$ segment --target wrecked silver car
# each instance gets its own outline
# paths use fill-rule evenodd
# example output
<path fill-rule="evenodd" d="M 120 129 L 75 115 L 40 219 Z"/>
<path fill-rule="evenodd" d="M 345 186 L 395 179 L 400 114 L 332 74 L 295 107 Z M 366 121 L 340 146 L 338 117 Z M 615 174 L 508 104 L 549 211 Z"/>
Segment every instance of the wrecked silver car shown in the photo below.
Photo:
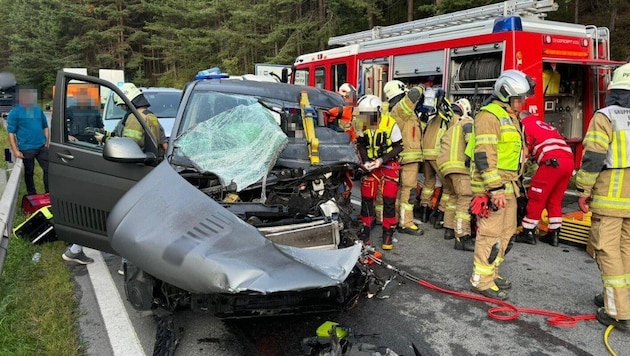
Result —
<path fill-rule="evenodd" d="M 350 197 L 353 171 L 360 162 L 348 134 L 325 127 L 321 119 L 323 110 L 344 104 L 338 95 L 323 90 L 286 84 L 224 79 L 202 79 L 189 83 L 185 88 L 166 153 L 162 156 L 156 139 L 146 133 L 143 150 L 129 138 L 113 137 L 102 146 L 68 140 L 64 122 L 68 82 L 73 80 L 107 87 L 122 96 L 119 88 L 96 78 L 59 71 L 53 116 L 50 171 L 51 193 L 56 232 L 61 239 L 121 255 L 128 260 L 125 269 L 125 288 L 128 299 L 136 309 L 147 310 L 161 308 L 171 311 L 184 306 L 224 318 L 233 318 L 340 310 L 351 306 L 367 285 L 367 271 L 359 261 L 361 246 L 355 244 Z M 320 115 L 314 132 L 319 141 L 319 164 L 311 164 L 307 141 L 304 137 L 299 99 L 302 91 L 307 93 L 314 111 Z"/>

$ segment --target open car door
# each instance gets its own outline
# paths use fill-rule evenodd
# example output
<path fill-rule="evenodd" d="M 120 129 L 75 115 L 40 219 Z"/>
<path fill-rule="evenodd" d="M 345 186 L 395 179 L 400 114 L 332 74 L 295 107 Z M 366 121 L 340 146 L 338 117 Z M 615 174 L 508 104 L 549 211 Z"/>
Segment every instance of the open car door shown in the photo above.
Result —
<path fill-rule="evenodd" d="M 94 129 L 102 128 L 102 111 L 99 99 L 99 93 L 106 88 L 121 96 L 137 117 L 141 117 L 130 102 L 114 84 L 94 77 L 59 71 L 56 80 L 51 121 L 51 140 L 49 156 L 49 181 L 53 214 L 56 234 L 60 239 L 103 251 L 114 252 L 107 237 L 106 220 L 113 206 L 134 184 L 145 176 L 159 161 L 157 139 L 153 138 L 145 124 L 141 121 L 145 131 L 144 149 L 140 148 L 133 140 L 126 138 L 113 138 L 102 144 L 93 137 Z"/>

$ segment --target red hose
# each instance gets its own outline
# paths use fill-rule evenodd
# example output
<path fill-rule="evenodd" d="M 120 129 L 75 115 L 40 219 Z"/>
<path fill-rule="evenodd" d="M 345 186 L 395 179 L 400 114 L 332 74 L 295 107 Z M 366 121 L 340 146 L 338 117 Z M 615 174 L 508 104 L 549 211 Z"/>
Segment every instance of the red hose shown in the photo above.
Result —
<path fill-rule="evenodd" d="M 440 287 L 421 279 L 412 276 L 395 268 L 390 265 L 386 265 L 387 268 L 395 271 L 404 277 L 417 282 L 421 286 L 446 294 L 462 298 L 470 299 L 494 304 L 499 306 L 489 308 L 488 313 L 489 317 L 496 320 L 504 321 L 508 321 L 517 319 L 521 313 L 540 315 L 546 316 L 548 324 L 558 327 L 575 327 L 579 321 L 590 320 L 596 320 L 595 314 L 579 315 L 573 316 L 557 312 L 530 308 L 519 308 L 508 302 L 497 299 L 475 294 L 464 292 L 460 292 Z M 367 256 L 379 264 L 383 265 L 383 261 L 371 255 Z"/>

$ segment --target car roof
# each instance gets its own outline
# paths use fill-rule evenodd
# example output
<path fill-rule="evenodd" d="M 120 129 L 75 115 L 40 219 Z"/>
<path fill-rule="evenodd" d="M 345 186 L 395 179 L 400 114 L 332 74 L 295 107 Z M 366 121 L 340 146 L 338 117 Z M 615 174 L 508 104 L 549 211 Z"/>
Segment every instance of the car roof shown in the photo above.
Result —
<path fill-rule="evenodd" d="M 320 108 L 330 108 L 338 106 L 343 106 L 343 99 L 337 93 L 313 87 L 283 83 L 242 80 L 224 78 L 226 79 L 202 79 L 186 84 L 194 86 L 193 91 L 211 91 L 229 94 L 237 94 L 270 99 L 287 103 L 299 104 L 300 96 L 301 92 L 306 91 L 311 105 Z"/>

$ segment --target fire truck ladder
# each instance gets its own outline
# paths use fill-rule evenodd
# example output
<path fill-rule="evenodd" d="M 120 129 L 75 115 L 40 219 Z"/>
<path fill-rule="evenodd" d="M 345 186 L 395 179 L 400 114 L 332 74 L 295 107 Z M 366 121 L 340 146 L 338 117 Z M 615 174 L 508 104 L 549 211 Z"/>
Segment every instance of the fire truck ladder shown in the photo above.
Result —
<path fill-rule="evenodd" d="M 378 39 L 425 31 L 465 23 L 470 23 L 475 21 L 512 15 L 533 16 L 541 18 L 545 17 L 547 12 L 556 11 L 558 7 L 554 0 L 511 0 L 501 3 L 493 4 L 432 17 L 384 27 L 377 26 L 370 30 L 362 31 L 355 33 L 332 37 L 328 41 L 328 46 L 339 45 L 348 45 Z"/>

